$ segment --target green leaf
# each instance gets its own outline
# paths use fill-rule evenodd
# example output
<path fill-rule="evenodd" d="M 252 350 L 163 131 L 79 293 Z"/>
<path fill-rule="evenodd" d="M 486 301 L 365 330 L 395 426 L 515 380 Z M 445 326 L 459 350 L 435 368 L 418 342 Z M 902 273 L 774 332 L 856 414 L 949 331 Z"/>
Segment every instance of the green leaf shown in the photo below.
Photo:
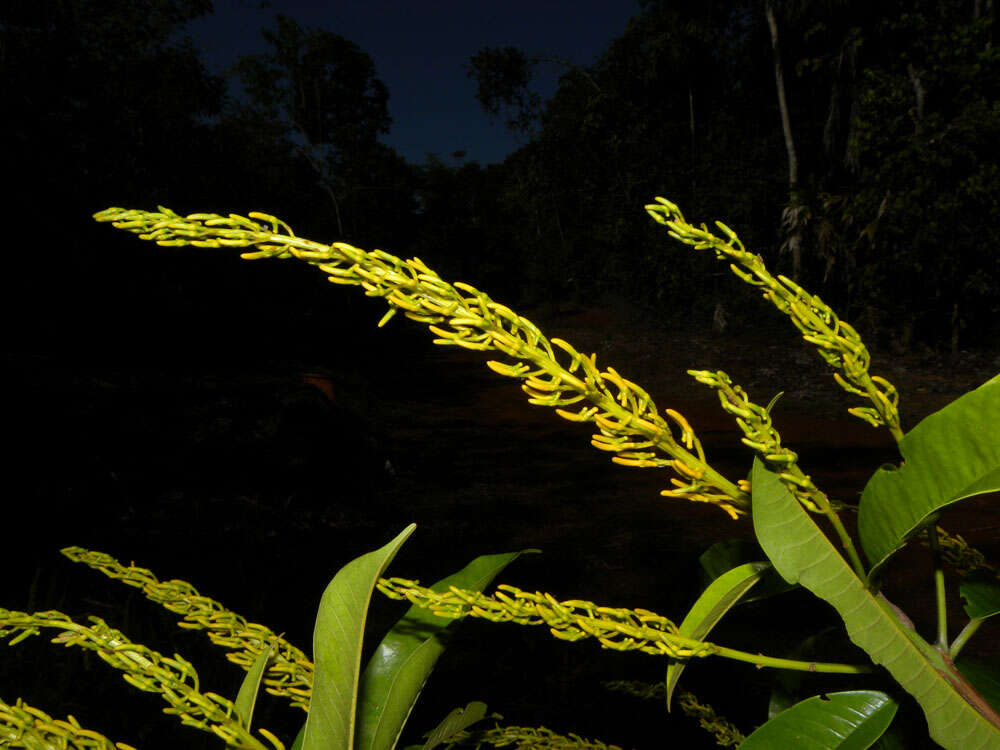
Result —
<path fill-rule="evenodd" d="M 884 666 L 902 687 L 914 697 L 924 711 L 932 739 L 948 749 L 983 750 L 1000 747 L 1000 730 L 965 701 L 951 681 L 954 675 L 939 653 L 899 620 L 885 600 L 873 596 L 808 514 L 789 492 L 777 475 L 755 458 L 752 476 L 752 516 L 758 540 L 779 573 L 790 582 L 796 582 L 833 606 L 844 621 L 849 638 L 867 653 L 875 663 Z"/>
<path fill-rule="evenodd" d="M 775 686 L 772 690 L 769 698 L 768 711 L 768 718 L 771 719 L 792 707 L 796 702 L 796 698 L 784 690 L 782 686 Z"/>
<path fill-rule="evenodd" d="M 763 572 L 772 567 L 768 562 L 751 562 L 733 569 L 716 578 L 700 596 L 679 626 L 678 631 L 682 635 L 701 640 L 707 635 L 729 609 L 760 579 Z M 680 676 L 686 665 L 686 661 L 672 660 L 668 666 L 666 674 L 666 704 L 669 712 L 673 692 Z"/>
<path fill-rule="evenodd" d="M 889 726 L 898 708 L 898 703 L 885 693 L 877 691 L 846 691 L 809 698 L 780 713 L 755 731 L 740 746 L 740 750 L 784 750 L 788 748 L 807 748 L 819 750 L 864 750 L 872 745 Z"/>
<path fill-rule="evenodd" d="M 898 719 L 895 724 L 891 725 L 885 733 L 871 746 L 872 750 L 907 750 L 907 742 L 902 730 L 899 726 Z"/>
<path fill-rule="evenodd" d="M 962 396 L 939 411 L 927 417 L 903 437 L 899 444 L 903 465 L 880 468 L 867 483 L 860 500 L 858 526 L 862 546 L 872 566 L 869 577 L 915 534 L 935 520 L 944 508 L 963 499 L 1000 489 L 1000 380 L 995 379 Z"/>
<path fill-rule="evenodd" d="M 273 641 L 256 658 L 247 673 L 241 685 L 234 705 L 238 712 L 244 727 L 250 729 L 256 701 L 264 673 L 274 649 Z"/>
<path fill-rule="evenodd" d="M 426 742 L 421 750 L 430 750 L 447 741 L 456 734 L 464 730 L 473 724 L 483 719 L 486 715 L 487 706 L 484 702 L 475 701 L 469 703 L 464 709 L 457 708 L 450 712 L 440 724 L 429 734 Z"/>
<path fill-rule="evenodd" d="M 980 660 L 963 657 L 956 662 L 956 667 L 982 697 L 995 711 L 1000 712 L 1000 669 L 995 665 Z"/>
<path fill-rule="evenodd" d="M 800 701 L 829 689 L 828 682 L 843 677 L 830 675 L 823 676 L 813 673 L 796 670 L 778 670 L 775 674 L 768 709 L 768 717 L 772 718 Z M 801 661 L 829 661 L 831 653 L 841 655 L 845 652 L 845 647 L 853 651 L 853 647 L 847 643 L 843 628 L 839 625 L 831 625 L 807 636 L 781 656 Z M 817 680 L 824 680 L 823 684 L 819 684 Z"/>
<path fill-rule="evenodd" d="M 709 547 L 699 558 L 704 575 L 703 579 L 706 586 L 726 572 L 743 564 L 765 559 L 766 556 L 757 541 L 746 539 L 732 539 L 718 542 Z M 759 581 L 738 603 L 743 604 L 760 600 L 792 590 L 795 586 L 787 583 L 770 567 L 763 572 Z"/>
<path fill-rule="evenodd" d="M 1000 583 L 994 574 L 988 571 L 976 571 L 964 577 L 960 586 L 960 594 L 965 600 L 964 610 L 971 619 L 983 619 L 1000 614 Z"/>
<path fill-rule="evenodd" d="M 352 748 L 354 744 L 357 692 L 364 627 L 371 595 L 376 582 L 405 540 L 412 534 L 417 525 L 411 524 L 387 545 L 353 560 L 339 571 L 324 591 L 316 621 L 313 640 L 314 662 L 314 682 L 301 750 L 330 750 L 334 748 Z"/>
<path fill-rule="evenodd" d="M 382 641 L 367 665 L 360 682 L 358 713 L 358 749 L 363 750 L 381 750 L 394 745 L 403 729 L 405 722 L 436 662 L 445 649 L 448 628 L 457 624 L 455 620 L 436 616 L 427 609 L 412 606 Z M 524 553 L 511 553 L 479 556 L 460 571 L 434 584 L 431 589 L 438 592 L 448 591 L 451 586 L 469 590 L 481 591 L 508 565 Z M 531 553 L 539 550 L 524 550 Z"/>

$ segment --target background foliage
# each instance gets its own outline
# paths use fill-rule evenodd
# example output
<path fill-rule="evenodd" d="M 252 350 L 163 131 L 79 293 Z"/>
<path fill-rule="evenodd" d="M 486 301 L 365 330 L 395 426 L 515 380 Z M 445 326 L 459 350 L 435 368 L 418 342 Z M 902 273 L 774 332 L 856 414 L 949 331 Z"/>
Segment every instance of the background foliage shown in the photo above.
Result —
<path fill-rule="evenodd" d="M 0 125 L 7 148 L 7 172 L 19 185 L 8 211 L 25 229 L 43 220 L 52 205 L 94 208 L 127 194 L 135 205 L 162 203 L 244 210 L 250 205 L 284 216 L 303 232 L 406 254 L 433 249 L 440 268 L 485 286 L 514 267 L 526 284 L 492 291 L 515 297 L 618 295 L 703 321 L 734 283 L 698 260 L 663 251 L 662 240 L 633 209 L 653 194 L 667 195 L 705 216 L 726 216 L 749 246 L 767 255 L 779 249 L 801 255 L 799 281 L 821 287 L 832 306 L 876 334 L 953 349 L 985 343 L 996 331 L 998 168 L 994 150 L 999 126 L 1000 61 L 993 45 L 994 4 L 986 2 L 796 2 L 680 3 L 649 0 L 601 56 L 586 68 L 509 48 L 482 50 L 468 63 L 483 107 L 523 135 L 523 146 L 499 166 L 466 162 L 461 151 L 410 165 L 377 139 L 390 128 L 387 90 L 369 56 L 350 40 L 279 15 L 263 33 L 269 52 L 240 60 L 228 75 L 242 93 L 210 74 L 182 34 L 185 21 L 212 10 L 208 0 L 154 0 L 117 4 L 15 0 L 2 11 L 0 77 L 9 114 Z M 63 277 L 34 290 L 41 313 L 25 323 L 24 341 L 52 332 L 56 309 L 88 296 L 67 280 L 98 262 L 112 278 L 120 257 L 86 253 L 92 230 L 74 226 Z M 780 63 L 797 168 L 791 180 L 775 90 L 775 65 Z M 544 102 L 531 89 L 532 73 L 541 64 L 564 70 L 556 95 Z M 83 314 L 101 319 L 114 300 L 90 298 Z M 37 271 L 38 253 L 16 259 L 21 273 Z M 24 299 L 16 293 L 6 304 L 14 310 Z M 153 273 L 130 259 L 137 274 Z"/>
<path fill-rule="evenodd" d="M 277 609 L 288 616 L 274 627 L 306 629 L 315 613 L 315 595 L 334 567 L 369 546 L 357 529 L 376 537 L 416 518 L 490 552 L 511 518 L 528 519 L 545 538 L 517 538 L 520 546 L 541 546 L 552 559 L 579 559 L 579 545 L 558 538 L 580 515 L 601 520 L 587 544 L 607 544 L 635 565 L 598 556 L 525 574 L 524 583 L 579 596 L 572 578 L 636 570 L 637 588 L 681 563 L 679 556 L 617 531 L 629 522 L 695 550 L 712 519 L 619 508 L 621 475 L 608 467 L 543 484 L 551 509 L 509 490 L 546 475 L 537 451 L 520 447 L 509 473 L 475 460 L 486 430 L 466 414 L 473 400 L 447 407 L 429 400 L 436 378 L 394 375 L 402 360 L 419 372 L 425 339 L 390 328 L 366 354 L 375 309 L 354 295 L 332 295 L 323 279 L 281 264 L 242 264 L 200 250 L 139 253 L 131 240 L 92 224 L 90 214 L 107 205 L 170 206 L 180 212 L 266 210 L 287 219 L 301 235 L 427 258 L 446 277 L 466 280 L 518 308 L 557 299 L 600 308 L 625 297 L 653 321 L 748 334 L 759 305 L 723 267 L 675 248 L 639 209 L 653 195 L 670 195 L 697 221 L 723 217 L 774 270 L 791 274 L 795 243 L 801 248 L 800 281 L 858 326 L 866 341 L 954 349 L 992 345 L 998 332 L 998 64 L 993 43 L 995 10 L 990 2 L 648 2 L 594 64 L 579 68 L 517 50 L 481 51 L 470 63 L 483 106 L 519 130 L 524 145 L 501 164 L 479 165 L 457 151 L 409 164 L 378 140 L 388 121 L 385 89 L 364 49 L 332 33 L 278 18 L 267 30 L 268 51 L 229 72 L 247 95 L 210 73 L 183 35 L 184 21 L 212 10 L 208 0 L 14 0 L 0 4 L 0 121 L 7 181 L 4 285 L 6 412 L 19 447 L 10 458 L 8 527 L 25 529 L 9 580 L 31 581 L 36 603 L 93 586 L 89 577 L 48 577 L 59 546 L 85 543 L 137 560 L 219 592 L 287 570 L 291 580 L 243 592 L 231 603 L 263 620 Z M 576 689 L 590 665 L 512 639 L 498 644 L 508 663 L 527 649 L 546 675 L 521 698 L 482 696 L 499 710 L 533 710 L 561 697 L 595 720 L 606 693 Z M 459 438 L 394 455 L 384 433 L 396 397 L 405 388 L 431 418 L 444 412 Z M 799 175 L 792 191 L 778 106 L 768 9 L 775 15 Z M 532 415 L 534 434 L 560 451 L 554 462 L 592 461 L 578 434 Z M 313 387 L 286 377 L 294 362 L 328 357 L 339 402 L 326 405 Z M 138 638 L 176 639 L 171 626 L 130 603 L 126 623 Z M 531 95 L 532 72 L 542 65 L 562 66 L 561 86 L 548 102 Z M 779 360 L 762 334 L 760 389 L 804 363 Z M 459 369 L 462 383 L 513 409 L 477 363 Z M 335 508 L 326 489 L 332 455 L 365 470 L 353 483 L 341 477 Z M 621 742 L 630 740 L 540 709 L 537 719 Z M 657 344 L 682 369 L 696 365 L 684 340 Z M 59 683 L 41 704 L 78 709 L 72 685 Z M 627 344 L 604 339 L 598 317 L 591 349 L 626 357 Z M 659 608 L 681 612 L 694 585 L 663 593 Z M 123 712 L 148 718 L 150 707 L 122 688 Z M 457 496 L 467 503 L 468 517 L 444 512 L 440 498 Z M 121 596 L 111 589 L 87 604 L 103 615 Z M 523 424 L 500 423 L 501 442 L 521 443 Z M 870 448 L 837 460 L 852 465 L 885 458 Z M 337 553 L 312 541 L 317 530 L 339 535 Z M 234 395 L 232 382 L 256 365 L 262 374 Z M 196 525 L 186 539 L 198 552 L 177 553 L 176 532 Z M 466 459 L 455 459 L 454 443 L 473 446 Z M 507 494 L 481 497 L 490 479 Z M 388 452 L 399 479 L 380 472 Z M 589 506 L 573 487 L 585 475 Z M 293 82 L 317 97 L 295 100 Z M 434 536 L 421 555 L 451 542 Z M 118 711 L 100 728 L 115 735 Z M 442 666 L 457 683 L 464 669 Z M 106 678 L 94 665 L 86 680 Z M 634 678 L 630 663 L 617 676 Z"/>

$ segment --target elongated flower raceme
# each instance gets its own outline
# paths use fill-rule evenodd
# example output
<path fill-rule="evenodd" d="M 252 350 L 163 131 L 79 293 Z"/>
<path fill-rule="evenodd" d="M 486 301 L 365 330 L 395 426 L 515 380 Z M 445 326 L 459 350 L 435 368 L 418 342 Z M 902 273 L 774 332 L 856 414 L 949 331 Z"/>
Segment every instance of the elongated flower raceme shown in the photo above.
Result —
<path fill-rule="evenodd" d="M 170 705 L 163 712 L 178 716 L 183 723 L 212 733 L 223 739 L 229 746 L 254 750 L 267 750 L 268 746 L 257 739 L 244 727 L 232 702 L 216 693 L 201 692 L 197 672 L 191 664 L 178 655 L 167 657 L 140 644 L 131 642 L 123 633 L 110 627 L 100 618 L 90 617 L 90 625 L 79 624 L 59 611 L 29 613 L 0 609 L 0 637 L 10 636 L 12 645 L 45 629 L 59 629 L 59 633 L 51 642 L 68 646 L 77 646 L 93 651 L 105 662 L 121 671 L 125 681 L 142 691 L 157 693 Z M 276 750 L 283 750 L 284 745 L 266 729 L 258 729 Z"/>
<path fill-rule="evenodd" d="M 782 479 L 804 507 L 814 512 L 821 512 L 821 508 L 817 506 L 817 499 L 822 504 L 821 494 L 809 477 L 801 472 L 797 465 L 798 454 L 782 445 L 780 435 L 773 426 L 768 410 L 750 401 L 742 388 L 733 384 L 726 372 L 719 372 L 689 370 L 689 374 L 699 382 L 715 389 L 723 409 L 734 417 L 744 436 L 741 441 L 757 453 L 759 457 L 778 470 Z"/>
<path fill-rule="evenodd" d="M 435 592 L 406 578 L 380 579 L 377 585 L 381 592 L 392 598 L 405 599 L 416 605 L 430 609 L 436 615 L 455 619 L 471 616 L 498 622 L 512 622 L 523 625 L 546 625 L 557 639 L 572 641 L 593 637 L 605 648 L 616 650 L 635 650 L 678 658 L 706 656 L 714 652 L 713 645 L 682 636 L 674 622 L 651 611 L 604 607 L 585 601 L 558 601 L 549 594 L 526 592 L 511 586 L 501 585 L 494 597 L 453 587 L 447 592 Z"/>
<path fill-rule="evenodd" d="M 447 747 L 460 746 L 466 747 L 471 746 L 478 748 L 483 746 L 521 748 L 535 750 L 623 750 L 619 746 L 606 744 L 598 740 L 586 739 L 575 734 L 561 735 L 544 727 L 498 726 L 492 729 L 475 731 L 463 731 L 456 734 L 448 741 Z"/>
<path fill-rule="evenodd" d="M 507 585 L 500 585 L 493 596 L 452 586 L 448 591 L 438 592 L 405 578 L 384 578 L 377 581 L 377 588 L 389 598 L 404 599 L 441 617 L 456 619 L 472 617 L 498 622 L 547 626 L 553 637 L 571 642 L 593 637 L 604 648 L 620 651 L 633 651 L 679 659 L 691 659 L 714 655 L 767 667 L 834 673 L 853 674 L 872 671 L 869 666 L 845 664 L 808 662 L 777 658 L 744 652 L 682 635 L 676 625 L 669 619 L 649 610 L 607 607 L 583 600 L 559 601 L 549 593 L 529 592 Z"/>
<path fill-rule="evenodd" d="M 685 715 L 696 719 L 704 730 L 714 735 L 716 744 L 722 747 L 736 747 L 743 743 L 746 738 L 735 725 L 719 715 L 711 705 L 701 703 L 691 692 L 681 690 L 677 692 L 677 703 Z M 609 690 L 624 693 L 647 700 L 665 701 L 666 685 L 662 682 L 652 684 L 635 681 L 611 681 L 602 684 Z"/>
<path fill-rule="evenodd" d="M 312 687 L 313 665 L 304 652 L 262 625 L 249 622 L 220 603 L 202 595 L 189 583 L 178 580 L 160 581 L 150 570 L 132 565 L 126 567 L 109 555 L 76 547 L 62 549 L 62 554 L 75 562 L 81 562 L 111 578 L 140 589 L 147 598 L 183 618 L 178 624 L 181 628 L 205 631 L 212 642 L 230 650 L 226 657 L 245 670 L 249 669 L 259 654 L 273 646 L 273 651 L 263 681 L 265 689 L 270 694 L 287 698 L 295 706 L 307 712 Z"/>
<path fill-rule="evenodd" d="M 749 510 L 750 495 L 714 470 L 707 462 L 700 442 L 682 415 L 670 409 L 662 416 L 647 392 L 612 369 L 598 370 L 595 355 L 583 355 L 562 339 L 547 339 L 533 323 L 466 283 L 447 283 L 417 258 L 404 260 L 380 250 L 365 251 L 344 243 L 325 245 L 297 237 L 286 224 L 268 214 L 250 213 L 249 218 L 236 215 L 192 214 L 184 218 L 160 206 L 158 213 L 111 208 L 94 215 L 96 219 L 166 246 L 191 245 L 201 247 L 255 247 L 241 256 L 245 259 L 297 257 L 325 271 L 332 283 L 362 286 L 366 295 L 385 299 L 390 308 L 378 325 L 383 325 L 400 310 L 407 317 L 427 325 L 435 335 L 434 343 L 485 351 L 497 351 L 511 358 L 513 362 L 488 362 L 489 368 L 502 375 L 520 380 L 530 403 L 552 407 L 567 421 L 593 423 L 598 429 L 591 442 L 596 448 L 612 453 L 615 463 L 641 467 L 671 467 L 677 475 L 663 495 L 716 504 L 734 518 Z"/>
<path fill-rule="evenodd" d="M 804 340 L 814 345 L 825 361 L 837 370 L 833 377 L 845 391 L 867 398 L 872 406 L 850 408 L 848 412 L 875 426 L 885 425 L 898 442 L 903 434 L 899 423 L 897 390 L 887 379 L 869 374 L 870 354 L 855 329 L 840 319 L 818 296 L 809 294 L 792 280 L 780 275 L 776 278 L 770 274 L 760 256 L 747 251 L 735 232 L 720 222 L 714 223 L 727 236 L 725 240 L 711 232 L 703 225 L 699 228 L 688 223 L 677 206 L 664 198 L 656 197 L 656 203 L 644 206 L 652 218 L 669 229 L 671 236 L 697 249 L 713 249 L 717 258 L 731 260 L 730 269 L 744 282 L 761 289 L 764 297 L 789 318 L 802 334 Z"/>
<path fill-rule="evenodd" d="M 133 746 L 120 742 L 114 742 L 99 733 L 83 728 L 71 714 L 66 720 L 56 719 L 18 699 L 12 706 L 0 700 L 0 747 L 53 748 L 64 748 L 68 750 L 136 750 Z"/>
<path fill-rule="evenodd" d="M 723 409 L 735 417 L 738 425 L 744 434 L 742 442 L 755 451 L 759 458 L 773 468 L 786 488 L 804 507 L 813 512 L 824 514 L 833 526 L 856 573 L 861 577 L 865 576 L 864 566 L 850 537 L 837 514 L 836 510 L 825 494 L 821 492 L 797 464 L 798 457 L 795 452 L 782 445 L 780 435 L 772 425 L 768 409 L 751 402 L 742 388 L 733 384 L 725 372 L 687 371 L 699 382 L 713 387 L 716 391 Z"/>

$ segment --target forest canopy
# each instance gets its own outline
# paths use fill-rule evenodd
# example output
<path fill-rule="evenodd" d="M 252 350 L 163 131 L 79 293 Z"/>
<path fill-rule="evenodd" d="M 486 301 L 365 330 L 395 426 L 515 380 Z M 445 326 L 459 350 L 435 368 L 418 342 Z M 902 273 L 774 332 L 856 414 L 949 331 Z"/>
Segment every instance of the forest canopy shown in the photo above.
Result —
<path fill-rule="evenodd" d="M 122 284 L 124 255 L 93 252 L 98 240 L 84 217 L 105 206 L 122 203 L 224 212 L 260 209 L 283 217 L 301 232 L 433 259 L 444 274 L 465 279 L 519 305 L 557 296 L 590 304 L 623 297 L 661 316 L 738 326 L 745 298 L 719 265 L 669 246 L 641 210 L 654 195 L 668 196 L 698 221 L 722 218 L 773 265 L 821 295 L 872 338 L 955 349 L 991 343 L 998 331 L 1000 178 L 995 145 L 1000 139 L 1000 61 L 994 43 L 995 6 L 988 0 L 896 2 L 745 0 L 736 3 L 647 1 L 594 63 L 585 66 L 518 48 L 481 49 L 467 64 L 482 109 L 520 134 L 522 145 L 501 164 L 467 162 L 460 149 L 412 165 L 380 140 L 390 129 L 389 92 L 369 54 L 349 39 L 280 15 L 262 32 L 268 51 L 239 60 L 224 78 L 210 73 L 183 31 L 187 21 L 213 11 L 209 0 L 143 0 L 136 2 L 16 0 L 0 10 L 0 76 L 7 113 L 1 122 L 9 173 L 19 185 L 6 210 L 18 219 L 12 242 L 25 247 L 56 206 L 66 219 L 59 238 L 61 275 L 35 285 L 30 302 L 39 312 L 19 332 L 25 342 L 58 341 L 59 310 L 74 309 L 96 326 L 124 307 L 161 320 L 184 313 L 184 301 L 214 278 L 205 268 L 171 299 L 147 300 L 137 290 L 156 269 L 128 253 L 129 284 Z M 50 261 L 39 252 L 14 254 L 15 276 L 39 279 Z M 562 74 L 555 95 L 543 101 L 532 86 L 538 66 L 557 66 Z M 285 299 L 262 302 L 258 317 L 293 298 L 309 312 L 313 298 L 290 291 Z M 6 298 L 12 314 L 26 303 L 22 291 Z M 217 291 L 220 309 L 232 302 Z"/>

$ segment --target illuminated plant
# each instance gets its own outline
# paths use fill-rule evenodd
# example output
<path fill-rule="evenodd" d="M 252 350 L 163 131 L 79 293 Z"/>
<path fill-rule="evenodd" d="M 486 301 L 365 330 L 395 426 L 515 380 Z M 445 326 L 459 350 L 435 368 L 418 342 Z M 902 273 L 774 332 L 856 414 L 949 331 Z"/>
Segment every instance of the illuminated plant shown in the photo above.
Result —
<path fill-rule="evenodd" d="M 594 639 L 605 649 L 640 651 L 664 658 L 667 674 L 662 686 L 608 685 L 643 696 L 662 695 L 669 707 L 685 666 L 711 655 L 783 670 L 858 675 L 884 670 L 923 710 L 930 738 L 945 747 L 978 750 L 1000 747 L 1000 717 L 988 700 L 999 673 L 974 662 L 954 664 L 964 645 L 986 619 L 1000 612 L 1000 581 L 980 554 L 936 524 L 945 509 L 966 498 L 1000 489 L 1000 375 L 905 431 L 900 423 L 897 390 L 888 380 L 870 373 L 870 355 L 857 332 L 816 297 L 782 275 L 775 278 L 729 227 L 717 222 L 718 233 L 688 223 L 676 205 L 659 197 L 646 211 L 675 238 L 697 250 L 710 250 L 789 319 L 831 368 L 838 385 L 863 401 L 848 412 L 893 434 L 904 462 L 879 469 L 867 484 L 857 508 L 822 493 L 781 438 L 769 413 L 723 371 L 688 371 L 698 381 L 713 389 L 754 453 L 748 479 L 731 480 L 713 468 L 688 421 L 674 409 L 659 410 L 646 390 L 560 339 L 549 339 L 530 321 L 470 285 L 445 281 L 421 261 L 337 243 L 326 245 L 297 237 L 286 224 L 269 215 L 227 216 L 107 209 L 94 217 L 163 246 L 249 247 L 243 258 L 298 258 L 318 267 L 336 284 L 360 286 L 389 305 L 380 327 L 399 312 L 431 329 L 435 343 L 494 353 L 502 358 L 486 363 L 496 373 L 519 381 L 530 403 L 554 408 L 566 420 L 593 425 L 592 445 L 625 466 L 667 468 L 672 476 L 663 496 L 713 504 L 735 521 L 749 517 L 760 551 L 747 557 L 744 547 L 717 545 L 701 559 L 712 580 L 680 624 L 649 610 L 613 608 L 500 585 L 492 595 L 482 591 L 518 553 L 480 558 L 455 575 L 427 588 L 412 580 L 381 576 L 412 526 L 384 547 L 345 565 L 324 593 L 315 630 L 312 659 L 261 625 L 250 624 L 180 581 L 160 582 L 149 572 L 76 547 L 63 553 L 133 586 L 182 617 L 181 627 L 202 629 L 249 673 L 236 702 L 200 691 L 196 673 L 186 660 L 159 656 L 97 620 L 85 627 L 56 612 L 23 613 L 0 610 L 0 635 L 13 635 L 12 643 L 49 627 L 60 631 L 53 641 L 93 649 L 139 689 L 161 693 L 183 722 L 213 732 L 235 747 L 266 747 L 249 729 L 258 686 L 307 711 L 307 721 L 293 748 L 392 748 L 442 646 L 437 636 L 454 621 L 469 617 L 545 627 L 556 638 L 571 641 Z M 706 639 L 718 621 L 766 576 L 770 583 L 753 590 L 763 597 L 800 585 L 836 609 L 848 636 L 871 660 L 857 664 L 788 659 L 736 650 Z M 747 738 L 687 692 L 677 700 L 685 712 L 697 717 L 720 745 L 780 749 L 811 741 L 822 747 L 868 747 L 892 728 L 901 692 L 865 689 L 811 696 L 781 711 Z M 934 562 L 939 624 L 933 643 L 919 636 L 906 616 L 880 592 L 881 573 L 897 551 L 916 538 L 925 538 Z M 600 743 L 522 727 L 468 728 L 486 716 L 486 706 L 474 702 L 448 716 L 421 747 L 456 744 L 532 747 L 607 747 Z M 112 747 L 110 741 L 18 703 L 0 709 L 0 739 L 57 736 L 69 747 Z M 358 662 L 368 600 L 375 587 L 388 597 L 409 600 L 412 608 L 388 636 L 363 673 Z M 960 572 L 969 623 L 949 642 L 943 564 Z M 840 515 L 856 511 L 860 551 Z M 278 738 L 263 728 L 257 732 L 273 747 L 284 747 Z M 411 662 L 392 661 L 402 642 Z"/>

